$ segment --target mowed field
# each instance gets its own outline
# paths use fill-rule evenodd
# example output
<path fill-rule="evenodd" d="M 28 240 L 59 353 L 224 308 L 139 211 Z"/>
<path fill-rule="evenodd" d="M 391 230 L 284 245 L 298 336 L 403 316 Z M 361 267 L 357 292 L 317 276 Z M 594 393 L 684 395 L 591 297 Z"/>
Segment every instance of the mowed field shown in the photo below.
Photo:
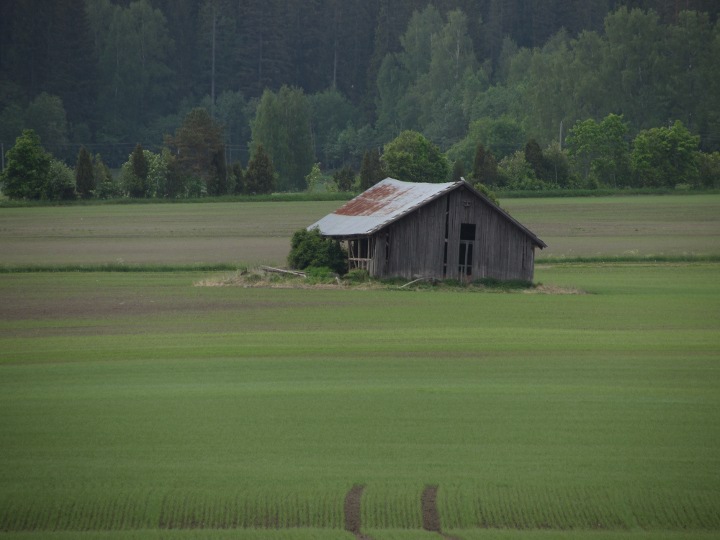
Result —
<path fill-rule="evenodd" d="M 535 281 L 586 294 L 472 293 L 462 291 L 250 288 L 196 286 L 214 275 L 199 272 L 133 273 L 85 272 L 0 273 L 0 537 L 28 539 L 235 538 L 264 539 L 356 538 L 348 519 L 375 540 L 439 538 L 443 535 L 460 539 L 635 538 L 716 538 L 720 533 L 720 263 L 540 264 Z M 147 258 L 116 257 L 136 263 L 282 262 L 288 245 L 273 254 L 242 243 L 247 238 L 288 240 L 284 235 L 330 211 L 337 203 L 222 204 L 2 209 L 2 264 L 61 264 L 114 261 L 111 245 L 120 239 L 148 247 Z M 587 227 L 588 254 L 623 255 L 626 243 L 613 251 L 611 237 L 633 237 L 639 254 L 718 254 L 720 196 L 613 199 L 573 200 L 507 201 L 513 215 L 531 226 L 559 255 L 575 255 L 573 227 Z M 219 245 L 243 245 L 240 256 L 160 258 L 162 250 L 185 252 L 212 236 L 205 227 L 218 231 Z M 47 243 L 48 261 L 39 251 L 9 252 L 6 231 L 22 230 Z M 661 230 L 670 238 L 696 238 L 694 249 L 662 250 Z M 225 221 L 255 213 L 251 231 L 234 231 Z M 96 221 L 81 234 L 69 225 L 72 211 Z M 178 226 L 189 243 L 161 247 Z M 31 228 L 31 222 L 58 226 L 55 238 Z M 356 502 L 347 499 L 354 486 L 364 486 Z M 612 216 L 623 216 L 612 232 Z M 304 205 L 316 205 L 311 217 Z"/>

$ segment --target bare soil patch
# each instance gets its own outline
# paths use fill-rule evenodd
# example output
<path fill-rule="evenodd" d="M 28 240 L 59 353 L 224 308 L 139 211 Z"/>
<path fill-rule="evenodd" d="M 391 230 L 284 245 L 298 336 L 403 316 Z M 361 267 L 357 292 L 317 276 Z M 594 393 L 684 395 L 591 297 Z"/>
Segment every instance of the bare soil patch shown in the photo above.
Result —
<path fill-rule="evenodd" d="M 372 540 L 372 538 L 361 533 L 361 506 L 362 494 L 364 489 L 364 485 L 354 485 L 347 494 L 344 503 L 345 529 L 349 532 L 353 533 L 358 540 Z"/>
<path fill-rule="evenodd" d="M 436 503 L 438 486 L 434 485 L 430 485 L 425 487 L 421 496 L 421 502 L 423 529 L 432 532 L 436 532 L 442 536 L 445 540 L 459 540 L 455 537 L 442 534 L 440 517 Z"/>
<path fill-rule="evenodd" d="M 440 519 L 436 504 L 437 486 L 426 486 L 421 496 L 422 517 L 423 529 L 433 532 L 440 532 L 441 528 Z"/>

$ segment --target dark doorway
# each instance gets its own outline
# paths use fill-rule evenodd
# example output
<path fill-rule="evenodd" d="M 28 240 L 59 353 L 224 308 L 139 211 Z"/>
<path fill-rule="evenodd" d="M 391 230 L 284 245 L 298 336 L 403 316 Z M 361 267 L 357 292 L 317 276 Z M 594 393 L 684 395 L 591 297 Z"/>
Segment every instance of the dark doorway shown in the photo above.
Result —
<path fill-rule="evenodd" d="M 473 253 L 473 248 L 476 235 L 476 225 L 474 224 L 462 223 L 460 233 L 459 258 L 459 274 L 461 279 L 472 277 Z"/>

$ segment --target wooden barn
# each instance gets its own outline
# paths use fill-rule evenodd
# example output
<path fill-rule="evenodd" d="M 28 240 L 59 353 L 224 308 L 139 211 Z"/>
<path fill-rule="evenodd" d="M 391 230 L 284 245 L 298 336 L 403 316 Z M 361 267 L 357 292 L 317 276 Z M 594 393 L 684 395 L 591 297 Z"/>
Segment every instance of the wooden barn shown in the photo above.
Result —
<path fill-rule="evenodd" d="M 348 249 L 350 268 L 365 268 L 372 277 L 388 277 L 454 279 L 469 281 L 485 278 L 532 281 L 534 270 L 534 250 L 547 247 L 543 241 L 465 181 L 438 184 L 405 182 L 386 178 L 308 228 L 318 228 L 322 235 L 344 242 Z"/>

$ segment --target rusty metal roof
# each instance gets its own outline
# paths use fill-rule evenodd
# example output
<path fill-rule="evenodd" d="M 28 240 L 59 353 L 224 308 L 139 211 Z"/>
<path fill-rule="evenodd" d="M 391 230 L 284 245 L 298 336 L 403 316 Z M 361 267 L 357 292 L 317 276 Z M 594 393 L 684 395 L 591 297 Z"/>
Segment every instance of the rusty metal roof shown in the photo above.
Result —
<path fill-rule="evenodd" d="M 390 178 L 386 178 L 351 200 L 335 211 L 309 226 L 308 230 L 318 228 L 323 235 L 338 238 L 345 238 L 371 235 L 430 201 L 463 186 L 473 192 L 488 203 L 507 219 L 529 236 L 536 245 L 542 249 L 547 245 L 533 233 L 463 179 L 456 182 L 434 184 L 405 182 Z"/>
<path fill-rule="evenodd" d="M 456 187 L 458 183 L 454 182 L 437 184 L 404 182 L 390 178 L 386 178 L 351 200 L 331 214 L 326 216 L 312 225 L 307 229 L 319 228 L 322 235 L 338 237 L 363 236 L 372 234 L 410 212 Z"/>

